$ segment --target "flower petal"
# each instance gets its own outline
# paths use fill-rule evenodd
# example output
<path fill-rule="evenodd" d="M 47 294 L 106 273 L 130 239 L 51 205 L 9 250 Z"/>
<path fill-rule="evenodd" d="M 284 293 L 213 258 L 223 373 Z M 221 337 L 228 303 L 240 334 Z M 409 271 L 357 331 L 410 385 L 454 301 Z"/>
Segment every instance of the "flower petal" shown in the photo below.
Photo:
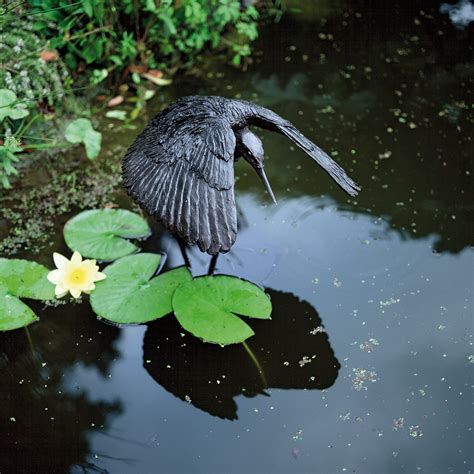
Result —
<path fill-rule="evenodd" d="M 95 284 L 92 282 L 91 282 L 86 286 L 84 287 L 83 291 L 86 292 L 90 292 L 94 290 L 95 288 Z"/>
<path fill-rule="evenodd" d="M 59 269 L 64 269 L 65 267 L 69 262 L 69 260 L 64 256 L 56 252 L 54 252 L 53 255 L 53 260 L 58 270 Z"/>
<path fill-rule="evenodd" d="M 75 250 L 71 258 L 71 262 L 74 264 L 80 264 L 82 262 L 82 258 L 80 253 L 76 251 Z"/>
<path fill-rule="evenodd" d="M 64 272 L 59 269 L 55 269 L 57 270 L 50 271 L 47 276 L 48 282 L 49 280 L 52 284 L 57 285 L 64 280 Z"/>
<path fill-rule="evenodd" d="M 58 284 L 55 288 L 55 296 L 58 298 L 60 298 L 66 295 L 68 291 L 69 290 L 59 285 Z"/>
<path fill-rule="evenodd" d="M 106 274 L 101 272 L 97 272 L 94 278 L 94 281 L 99 281 L 104 280 L 107 276 Z"/>
<path fill-rule="evenodd" d="M 70 288 L 70 290 L 69 290 L 71 294 L 75 299 L 79 298 L 81 294 L 81 290 L 76 288 Z"/>

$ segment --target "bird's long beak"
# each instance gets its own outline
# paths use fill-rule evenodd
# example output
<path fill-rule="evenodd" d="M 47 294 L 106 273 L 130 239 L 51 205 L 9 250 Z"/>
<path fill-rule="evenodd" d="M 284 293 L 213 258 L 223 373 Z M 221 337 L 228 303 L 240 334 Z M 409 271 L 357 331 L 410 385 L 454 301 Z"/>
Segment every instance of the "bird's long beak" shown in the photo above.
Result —
<path fill-rule="evenodd" d="M 255 168 L 256 171 L 267 191 L 276 206 L 277 202 L 268 180 L 265 173 L 264 168 Z"/>

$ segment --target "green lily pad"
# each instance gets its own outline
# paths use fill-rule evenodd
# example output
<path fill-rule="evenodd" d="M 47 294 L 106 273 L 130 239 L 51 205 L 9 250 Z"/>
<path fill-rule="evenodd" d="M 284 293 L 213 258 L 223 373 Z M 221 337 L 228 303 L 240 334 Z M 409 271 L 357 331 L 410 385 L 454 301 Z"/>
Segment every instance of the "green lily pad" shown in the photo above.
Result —
<path fill-rule="evenodd" d="M 0 289 L 0 331 L 8 331 L 24 327 L 39 319 L 29 307 L 17 298 L 7 293 L 2 293 L 2 289 Z"/>
<path fill-rule="evenodd" d="M 30 261 L 18 259 L 10 259 L 0 258 L 0 331 L 4 331 L 11 330 L 23 327 L 38 319 L 34 312 L 25 304 L 17 298 L 20 297 L 41 300 L 47 300 L 54 299 L 54 287 L 47 279 L 48 269 L 41 265 Z"/>
<path fill-rule="evenodd" d="M 0 287 L 2 287 L 10 294 L 19 297 L 41 300 L 55 299 L 54 291 L 54 287 L 47 279 L 48 269 L 42 265 L 32 261 L 17 259 L 0 258 Z"/>
<path fill-rule="evenodd" d="M 23 103 L 18 103 L 17 95 L 12 91 L 8 89 L 0 89 L 0 123 L 7 117 L 9 117 L 13 120 L 17 120 L 25 117 L 29 115 L 29 112 L 26 105 Z"/>
<path fill-rule="evenodd" d="M 173 307 L 176 317 L 183 328 L 205 341 L 224 345 L 242 342 L 255 333 L 238 315 L 261 319 L 271 319 L 271 302 L 268 296 L 257 286 L 250 282 L 235 277 L 219 275 L 213 276 L 200 277 L 178 287 L 173 298 Z"/>
<path fill-rule="evenodd" d="M 143 253 L 125 257 L 115 262 L 103 271 L 108 277 L 97 284 L 95 291 L 91 295 L 91 304 L 94 311 L 98 316 L 112 322 L 122 324 L 134 324 L 145 323 L 162 317 L 172 312 L 172 297 L 176 289 L 180 284 L 190 281 L 192 277 L 188 269 L 184 267 L 180 267 L 153 278 L 159 268 L 162 258 L 160 254 Z"/>
<path fill-rule="evenodd" d="M 65 139 L 71 143 L 77 144 L 82 143 L 85 145 L 87 157 L 92 160 L 97 157 L 100 151 L 101 147 L 102 134 L 94 129 L 89 119 L 81 118 L 75 120 L 68 125 L 65 131 Z"/>
<path fill-rule="evenodd" d="M 69 220 L 64 227 L 64 238 L 69 248 L 80 253 L 84 257 L 92 258 L 100 260 L 111 261 L 131 254 L 138 251 L 138 247 L 126 239 L 131 238 L 142 238 L 148 236 L 151 232 L 147 222 L 139 215 L 123 209 L 102 209 L 84 211 Z"/>

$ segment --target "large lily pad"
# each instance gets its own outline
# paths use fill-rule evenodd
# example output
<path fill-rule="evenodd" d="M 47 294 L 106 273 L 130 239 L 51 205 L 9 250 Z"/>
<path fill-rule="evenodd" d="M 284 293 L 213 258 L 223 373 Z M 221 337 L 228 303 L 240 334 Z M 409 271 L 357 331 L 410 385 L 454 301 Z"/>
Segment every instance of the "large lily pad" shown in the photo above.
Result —
<path fill-rule="evenodd" d="M 7 117 L 9 117 L 13 120 L 17 120 L 28 116 L 29 112 L 25 104 L 17 102 L 17 97 L 15 93 L 8 89 L 0 89 L 0 123 Z"/>
<path fill-rule="evenodd" d="M 206 341 L 224 345 L 242 342 L 255 333 L 238 315 L 261 319 L 270 319 L 272 305 L 269 298 L 257 285 L 235 277 L 219 275 L 197 278 L 177 288 L 173 298 L 173 308 L 176 316 L 183 328 Z"/>
<path fill-rule="evenodd" d="M 17 298 L 20 297 L 41 300 L 45 300 L 54 299 L 54 287 L 46 278 L 49 270 L 43 266 L 31 261 L 16 259 L 8 259 L 0 258 L 0 330 L 3 331 L 15 329 L 23 327 L 38 319 L 34 312 L 26 305 Z"/>
<path fill-rule="evenodd" d="M 65 131 L 65 139 L 71 143 L 77 144 L 82 143 L 85 145 L 87 157 L 92 160 L 97 157 L 100 151 L 101 147 L 102 134 L 94 129 L 89 119 L 81 118 L 75 120 L 68 125 Z"/>
<path fill-rule="evenodd" d="M 54 287 L 47 279 L 47 275 L 49 271 L 46 267 L 35 262 L 21 259 L 12 259 L 0 258 L 0 287 L 2 287 L 10 294 L 15 296 L 33 299 L 44 300 L 54 299 Z"/>
<path fill-rule="evenodd" d="M 132 254 L 138 250 L 137 246 L 125 239 L 130 238 L 142 238 L 150 235 L 150 229 L 145 219 L 138 215 L 129 211 L 120 209 L 87 210 L 70 219 L 64 227 L 64 237 L 67 244 L 72 250 L 77 251 L 84 257 L 92 258 L 100 260 L 111 261 Z"/>
<path fill-rule="evenodd" d="M 181 267 L 153 278 L 160 266 L 162 258 L 160 254 L 144 253 L 125 257 L 115 262 L 103 271 L 108 277 L 97 284 L 95 291 L 91 295 L 91 305 L 97 315 L 112 322 L 122 324 L 135 324 L 148 322 L 164 316 L 172 312 L 172 296 L 178 286 L 183 283 L 190 281 L 192 277 L 188 269 Z"/>

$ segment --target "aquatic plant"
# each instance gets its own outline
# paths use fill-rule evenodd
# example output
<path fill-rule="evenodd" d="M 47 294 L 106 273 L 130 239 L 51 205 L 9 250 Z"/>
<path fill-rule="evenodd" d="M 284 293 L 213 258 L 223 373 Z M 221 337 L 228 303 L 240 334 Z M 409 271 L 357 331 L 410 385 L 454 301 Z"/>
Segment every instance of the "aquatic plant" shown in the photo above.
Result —
<path fill-rule="evenodd" d="M 4 331 L 16 329 L 23 327 L 37 320 L 38 318 L 30 307 L 23 303 L 19 298 L 25 298 L 39 300 L 52 300 L 54 297 L 54 289 L 47 279 L 48 269 L 37 263 L 25 260 L 0 258 L 0 331 Z"/>
<path fill-rule="evenodd" d="M 82 292 L 87 294 L 95 289 L 95 283 L 105 279 L 106 275 L 100 272 L 95 260 L 91 260 L 87 259 L 83 260 L 79 252 L 75 251 L 70 260 L 58 253 L 53 253 L 53 259 L 57 268 L 48 273 L 47 277 L 50 282 L 55 285 L 55 294 L 58 299 L 69 293 L 76 299 L 80 297 Z"/>
<path fill-rule="evenodd" d="M 82 293 L 91 294 L 90 301 L 92 308 L 99 318 L 118 324 L 138 324 L 152 321 L 173 313 L 183 328 L 204 341 L 224 345 L 242 342 L 255 333 L 239 316 L 261 319 L 270 319 L 272 307 L 270 300 L 263 290 L 254 284 L 235 277 L 221 275 L 194 278 L 188 268 L 180 267 L 161 273 L 164 262 L 164 253 L 143 253 L 129 254 L 139 249 L 123 237 L 142 237 L 149 234 L 148 224 L 139 216 L 123 209 L 103 209 L 82 212 L 67 223 L 64 229 L 65 241 L 71 248 L 83 247 L 89 257 L 100 258 L 105 255 L 110 260 L 116 260 L 101 273 L 95 259 L 85 261 L 76 249 L 70 260 L 57 253 L 52 254 L 57 269 L 48 272 L 45 267 L 25 260 L 0 259 L 0 330 L 10 330 L 25 326 L 38 319 L 31 310 L 15 297 L 19 296 L 44 300 L 63 297 L 69 292 L 76 300 Z"/>
<path fill-rule="evenodd" d="M 104 261 L 112 261 L 136 252 L 140 249 L 127 239 L 137 239 L 149 236 L 151 231 L 145 219 L 138 215 L 129 211 L 121 209 L 87 210 L 77 215 L 67 222 L 64 228 L 64 238 L 68 246 L 75 251 L 79 251 L 82 255 Z"/>

